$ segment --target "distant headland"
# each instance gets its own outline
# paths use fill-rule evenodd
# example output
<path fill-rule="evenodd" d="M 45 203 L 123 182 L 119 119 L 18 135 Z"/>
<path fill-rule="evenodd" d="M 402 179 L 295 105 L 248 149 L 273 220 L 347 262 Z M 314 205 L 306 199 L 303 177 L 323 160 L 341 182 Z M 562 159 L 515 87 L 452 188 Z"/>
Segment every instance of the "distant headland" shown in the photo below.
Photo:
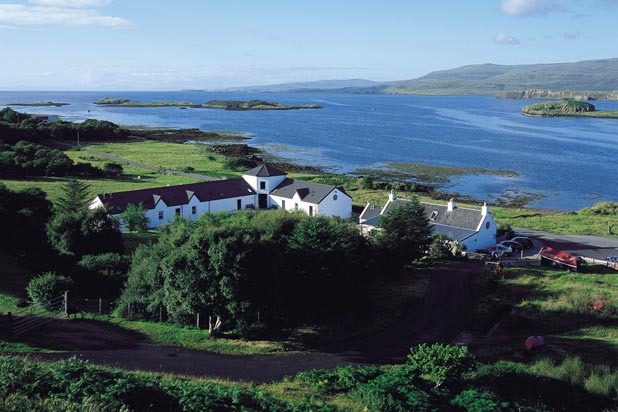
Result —
<path fill-rule="evenodd" d="M 275 102 L 271 102 L 260 100 L 239 101 L 227 100 L 212 100 L 202 104 L 182 101 L 162 101 L 142 102 L 121 98 L 103 98 L 94 103 L 95 105 L 117 107 L 132 107 L 136 108 L 159 107 L 199 108 L 218 109 L 241 111 L 252 110 L 288 110 L 311 109 L 318 109 L 323 107 L 316 104 L 290 106 Z"/>

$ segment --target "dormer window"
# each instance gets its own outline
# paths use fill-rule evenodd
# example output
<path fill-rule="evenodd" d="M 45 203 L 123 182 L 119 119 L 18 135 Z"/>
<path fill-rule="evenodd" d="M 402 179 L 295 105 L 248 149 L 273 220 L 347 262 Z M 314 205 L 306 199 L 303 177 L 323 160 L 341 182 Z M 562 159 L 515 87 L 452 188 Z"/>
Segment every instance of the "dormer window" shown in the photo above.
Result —
<path fill-rule="evenodd" d="M 261 190 L 265 190 L 266 188 L 266 182 L 264 181 L 260 181 L 260 188 Z"/>
<path fill-rule="evenodd" d="M 435 221 L 438 215 L 438 211 L 432 211 L 432 212 L 429 218 L 431 221 Z"/>

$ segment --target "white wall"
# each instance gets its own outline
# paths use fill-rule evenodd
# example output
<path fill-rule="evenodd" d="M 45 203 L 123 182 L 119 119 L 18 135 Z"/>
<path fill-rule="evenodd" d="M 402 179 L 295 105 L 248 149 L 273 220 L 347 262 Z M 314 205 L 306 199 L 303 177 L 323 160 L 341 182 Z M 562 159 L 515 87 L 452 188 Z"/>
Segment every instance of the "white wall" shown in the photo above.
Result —
<path fill-rule="evenodd" d="M 241 210 L 246 209 L 247 204 L 253 204 L 257 207 L 255 204 L 255 195 L 248 195 L 244 196 L 226 199 L 214 200 L 210 202 L 210 212 L 228 211 L 232 212 L 237 210 L 237 200 L 240 199 L 241 201 Z"/>
<path fill-rule="evenodd" d="M 466 245 L 467 251 L 473 252 L 479 249 L 485 249 L 494 246 L 496 243 L 497 226 L 491 214 L 487 214 L 477 228 L 478 233 L 464 240 L 462 243 Z M 489 223 L 489 227 L 487 227 L 487 223 Z"/>
<path fill-rule="evenodd" d="M 336 188 L 331 192 L 320 202 L 319 207 L 318 214 L 325 216 L 338 216 L 344 219 L 350 218 L 352 211 L 352 199 L 347 195 Z M 337 200 L 333 199 L 336 195 Z"/>
<path fill-rule="evenodd" d="M 243 179 L 258 193 L 265 194 L 269 193 L 275 189 L 286 177 L 285 175 L 268 177 L 261 177 L 246 175 L 242 175 Z M 260 189 L 260 182 L 265 182 L 265 189 Z"/>
<path fill-rule="evenodd" d="M 318 208 L 316 204 L 304 202 L 298 199 L 296 194 L 294 199 L 283 198 L 275 195 L 270 195 L 271 204 L 277 206 L 277 208 L 284 209 L 288 211 L 300 210 L 309 215 L 309 207 L 313 205 L 313 214 L 316 215 Z M 285 208 L 282 206 L 285 201 Z M 298 205 L 298 208 L 295 206 Z"/>

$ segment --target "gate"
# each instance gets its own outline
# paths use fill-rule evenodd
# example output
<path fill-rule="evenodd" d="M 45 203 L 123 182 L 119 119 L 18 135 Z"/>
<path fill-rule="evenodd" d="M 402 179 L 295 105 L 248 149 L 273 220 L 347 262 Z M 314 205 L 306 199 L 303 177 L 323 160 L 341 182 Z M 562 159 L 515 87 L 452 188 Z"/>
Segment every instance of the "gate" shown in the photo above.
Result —
<path fill-rule="evenodd" d="M 14 313 L 8 313 L 11 321 L 12 333 L 15 335 L 20 335 L 31 330 L 57 319 L 66 317 L 68 308 L 67 304 L 68 292 L 62 295 L 54 298 L 44 303 L 36 303 L 27 308 L 21 310 Z"/>

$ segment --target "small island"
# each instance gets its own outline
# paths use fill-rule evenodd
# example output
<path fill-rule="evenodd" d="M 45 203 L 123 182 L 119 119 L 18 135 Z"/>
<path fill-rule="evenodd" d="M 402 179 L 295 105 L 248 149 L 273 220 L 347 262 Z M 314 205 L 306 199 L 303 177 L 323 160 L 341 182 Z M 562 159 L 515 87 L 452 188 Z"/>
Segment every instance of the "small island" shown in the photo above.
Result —
<path fill-rule="evenodd" d="M 102 106 L 119 107 L 132 107 L 136 108 L 159 107 L 201 107 L 201 105 L 190 102 L 178 101 L 159 101 L 145 102 L 133 101 L 128 99 L 120 98 L 103 98 L 94 103 L 94 104 Z"/>
<path fill-rule="evenodd" d="M 202 104 L 197 104 L 192 102 L 176 101 L 162 101 L 142 102 L 121 98 L 103 98 L 93 104 L 102 106 L 143 108 L 152 107 L 178 107 L 182 109 L 191 108 L 197 108 L 220 109 L 237 111 L 256 110 L 288 110 L 311 109 L 316 109 L 323 108 L 319 105 L 315 104 L 295 106 L 289 106 L 276 102 L 271 102 L 260 100 L 241 101 L 225 100 L 212 100 Z"/>
<path fill-rule="evenodd" d="M 316 109 L 323 108 L 319 105 L 315 104 L 296 106 L 289 106 L 275 102 L 269 102 L 261 100 L 240 101 L 216 100 L 212 100 L 205 103 L 202 107 L 229 110 L 287 110 L 310 109 Z"/>
<path fill-rule="evenodd" d="M 571 100 L 565 100 L 557 102 L 549 102 L 539 103 L 522 107 L 522 113 L 527 116 L 538 117 L 586 117 L 609 118 L 618 118 L 618 110 L 603 110 L 597 111 L 594 105 L 586 102 Z"/>
<path fill-rule="evenodd" d="M 53 102 L 50 101 L 46 102 L 39 102 L 17 103 L 12 103 L 6 104 L 6 106 L 37 107 L 58 107 L 70 105 L 70 103 L 57 102 Z"/>

